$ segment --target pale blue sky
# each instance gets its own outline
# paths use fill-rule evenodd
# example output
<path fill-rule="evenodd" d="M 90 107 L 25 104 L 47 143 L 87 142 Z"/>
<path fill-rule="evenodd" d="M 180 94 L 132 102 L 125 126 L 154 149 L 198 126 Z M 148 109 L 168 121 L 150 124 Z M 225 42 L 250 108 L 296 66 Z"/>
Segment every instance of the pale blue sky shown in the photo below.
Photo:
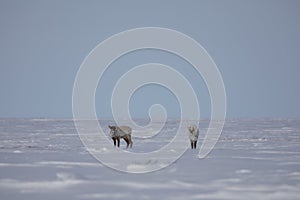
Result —
<path fill-rule="evenodd" d="M 209 1 L 32 1 L 0 0 L 0 117 L 43 117 L 72 118 L 72 89 L 77 70 L 85 57 L 97 44 L 112 35 L 125 30 L 138 27 L 153 26 L 171 28 L 186 34 L 198 41 L 210 54 L 219 68 L 226 87 L 228 105 L 227 116 L 231 118 L 246 117 L 300 117 L 300 96 L 299 91 L 300 81 L 299 77 L 300 71 L 300 1 L 292 0 Z M 202 116 L 208 118 L 210 105 L 209 98 L 204 84 L 185 61 L 173 55 L 163 52 L 152 50 L 146 50 L 129 54 L 114 62 L 98 88 L 96 97 L 98 117 L 110 117 L 110 93 L 114 83 L 123 72 L 136 65 L 151 62 L 157 62 L 170 65 L 184 74 L 191 82 L 201 100 L 200 107 Z M 169 92 L 156 86 L 147 86 L 136 93 L 131 103 L 133 117 L 143 117 L 147 115 L 147 110 L 152 103 L 162 103 L 166 106 L 170 117 L 176 117 L 179 113 L 176 100 Z"/>

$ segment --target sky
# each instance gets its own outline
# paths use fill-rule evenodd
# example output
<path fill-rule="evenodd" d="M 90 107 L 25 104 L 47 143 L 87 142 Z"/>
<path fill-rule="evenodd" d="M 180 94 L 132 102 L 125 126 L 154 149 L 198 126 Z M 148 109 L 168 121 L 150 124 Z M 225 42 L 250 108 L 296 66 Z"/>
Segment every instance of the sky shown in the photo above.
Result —
<path fill-rule="evenodd" d="M 226 90 L 227 100 L 227 118 L 300 118 L 300 108 L 299 78 L 300 70 L 300 0 L 268 0 L 234 1 L 230 0 L 218 1 L 178 1 L 174 0 L 158 1 L 66 1 L 0 0 L 0 117 L 27 117 L 72 118 L 72 92 L 76 74 L 82 62 L 92 49 L 102 41 L 115 34 L 130 29 L 142 27 L 163 27 L 179 31 L 191 37 L 204 47 L 217 65 L 222 76 Z M 190 65 L 177 56 L 157 50 L 142 50 L 127 54 L 113 62 L 99 83 L 96 93 L 96 112 L 100 118 L 111 118 L 110 99 L 113 86 L 122 74 L 136 65 L 152 62 L 167 64 L 182 73 L 192 84 L 200 103 L 201 117 L 210 117 L 210 97 L 202 78 L 194 72 Z M 178 117 L 180 113 L 176 97 L 166 88 L 156 85 L 148 85 L 135 92 L 130 101 L 130 111 L 133 117 L 147 117 L 149 107 L 158 102 L 165 106 L 169 117 Z"/>

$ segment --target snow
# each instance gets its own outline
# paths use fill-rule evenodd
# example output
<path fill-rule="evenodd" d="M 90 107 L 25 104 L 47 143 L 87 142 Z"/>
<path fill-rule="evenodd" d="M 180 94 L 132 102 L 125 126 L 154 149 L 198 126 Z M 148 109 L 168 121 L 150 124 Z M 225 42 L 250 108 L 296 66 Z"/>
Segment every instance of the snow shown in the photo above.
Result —
<path fill-rule="evenodd" d="M 132 174 L 120 172 L 106 167 L 97 161 L 87 150 L 80 141 L 72 120 L 40 119 L 0 119 L 0 199 L 139 199 L 183 199 L 187 200 L 202 199 L 299 199 L 300 191 L 300 120 L 292 119 L 245 119 L 227 120 L 222 134 L 213 151 L 205 159 L 198 159 L 198 152 L 210 121 L 204 120 L 199 123 L 200 132 L 197 150 L 188 149 L 181 158 L 169 166 L 158 171 L 144 174 Z M 134 134 L 139 132 L 133 131 L 133 147 L 130 151 L 137 153 L 141 153 L 159 149 L 171 139 L 178 125 L 178 120 L 170 120 L 160 134 L 147 138 L 135 138 Z M 156 160 L 152 158 L 152 163 L 130 163 L 127 167 L 129 171 L 143 170 L 146 164 L 152 164 Z M 108 124 L 114 125 L 111 120 L 100 120 L 100 123 L 109 136 Z M 125 150 L 125 142 L 121 140 L 121 149 Z M 105 147 L 94 151 L 109 151 Z"/>

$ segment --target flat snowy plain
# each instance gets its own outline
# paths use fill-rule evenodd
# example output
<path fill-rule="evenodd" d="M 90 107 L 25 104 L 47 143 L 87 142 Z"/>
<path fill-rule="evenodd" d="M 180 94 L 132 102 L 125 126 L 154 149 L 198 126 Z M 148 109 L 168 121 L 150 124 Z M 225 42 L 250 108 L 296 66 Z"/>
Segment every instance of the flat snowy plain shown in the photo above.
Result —
<path fill-rule="evenodd" d="M 114 170 L 106 167 L 93 158 L 80 141 L 72 120 L 38 119 L 0 119 L 0 199 L 6 200 L 13 199 L 73 199 L 170 199 L 174 200 L 179 199 L 283 199 L 299 199 L 300 195 L 300 120 L 290 119 L 248 119 L 227 120 L 221 136 L 213 151 L 204 159 L 198 159 L 197 155 L 207 127 L 208 121 L 200 121 L 200 135 L 197 151 L 188 149 L 181 158 L 168 167 L 151 173 L 141 174 L 130 174 Z M 165 144 L 176 130 L 178 120 L 170 120 L 159 136 L 144 140 L 133 139 L 133 152 L 140 152 L 158 149 Z M 101 120 L 100 123 L 105 127 L 113 122 L 109 120 Z M 125 149 L 125 142 L 121 140 L 121 148 Z M 104 130 L 108 133 L 108 127 Z"/>

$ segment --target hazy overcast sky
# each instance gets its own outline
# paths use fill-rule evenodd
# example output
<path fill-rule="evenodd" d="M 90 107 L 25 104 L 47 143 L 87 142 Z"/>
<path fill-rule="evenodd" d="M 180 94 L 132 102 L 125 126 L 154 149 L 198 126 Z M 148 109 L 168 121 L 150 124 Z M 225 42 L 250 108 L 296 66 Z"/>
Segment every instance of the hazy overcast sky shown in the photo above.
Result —
<path fill-rule="evenodd" d="M 64 1 L 0 0 L 0 117 L 49 117 L 72 118 L 72 88 L 77 71 L 87 54 L 100 42 L 112 35 L 128 29 L 147 26 L 164 27 L 176 30 L 186 34 L 198 41 L 209 53 L 217 65 L 222 75 L 226 87 L 228 108 L 227 116 L 231 118 L 246 117 L 300 117 L 300 78 L 300 1 L 285 0 L 211 1 L 111 1 Z M 189 65 L 176 56 L 160 51 L 145 50 L 126 55 L 115 62 L 107 72 L 103 80 L 103 85 L 99 85 L 96 97 L 98 117 L 110 117 L 110 103 L 109 99 L 113 85 L 124 70 L 139 64 L 150 62 L 157 62 L 170 65 L 182 72 L 192 83 L 196 90 L 200 103 L 201 114 L 205 117 L 209 116 L 210 108 L 209 97 L 200 77 L 195 76 Z M 136 92 L 131 103 L 133 117 L 142 117 L 147 115 L 147 110 L 151 104 L 160 102 L 165 105 L 170 117 L 178 115 L 178 103 L 170 92 L 157 86 L 148 86 Z"/>

